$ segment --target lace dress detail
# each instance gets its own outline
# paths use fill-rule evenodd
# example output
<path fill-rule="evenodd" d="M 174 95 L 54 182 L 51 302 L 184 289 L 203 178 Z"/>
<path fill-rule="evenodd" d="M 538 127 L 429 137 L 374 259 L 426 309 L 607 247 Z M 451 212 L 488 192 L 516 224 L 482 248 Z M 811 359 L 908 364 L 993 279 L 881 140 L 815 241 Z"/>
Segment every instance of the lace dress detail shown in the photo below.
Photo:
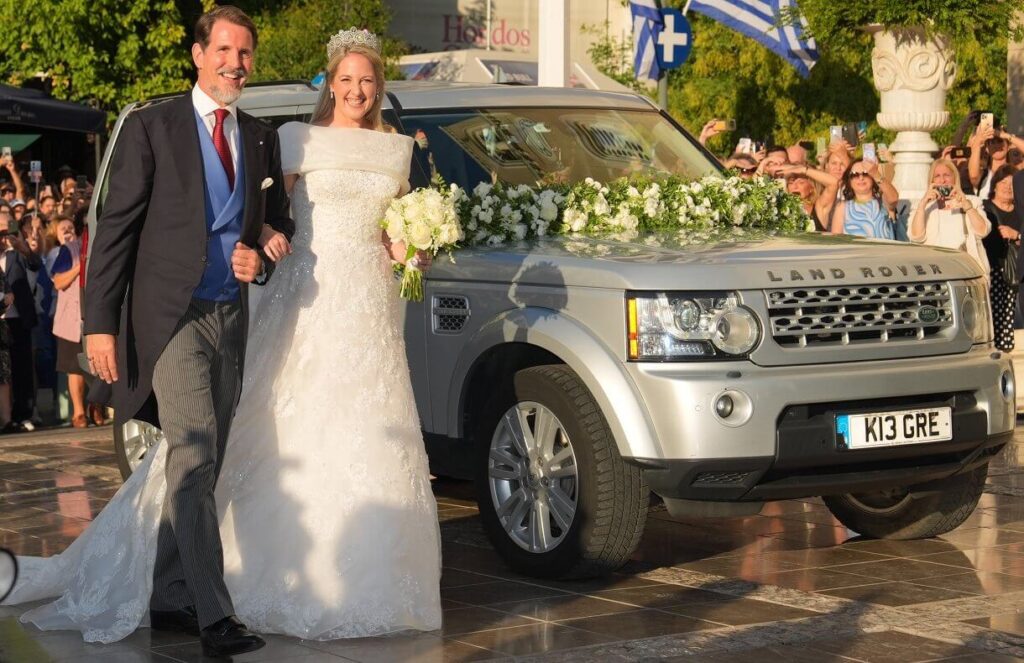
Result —
<path fill-rule="evenodd" d="M 239 617 L 254 630 L 321 640 L 440 628 L 440 539 L 427 462 L 405 354 L 402 308 L 378 223 L 391 200 L 405 188 L 412 142 L 408 137 L 361 130 L 338 130 L 291 123 L 282 127 L 282 160 L 287 172 L 301 173 L 292 194 L 292 212 L 297 226 L 292 255 L 279 265 L 268 285 L 255 291 L 242 392 L 217 488 L 226 581 Z M 30 585 L 45 575 L 51 582 L 27 595 L 19 584 L 11 603 L 66 593 L 57 601 L 25 615 L 42 628 L 79 628 L 80 616 L 102 608 L 112 613 L 99 619 L 101 631 L 81 629 L 86 639 L 108 642 L 127 635 L 146 618 L 164 483 L 162 446 L 141 466 L 89 528 L 62 556 L 26 561 Z M 70 573 L 82 558 L 96 557 L 102 569 L 85 571 L 84 588 L 71 587 L 84 572 Z M 103 588 L 128 570 L 126 597 Z M 35 620 L 42 609 L 64 615 L 57 626 Z M 59 562 L 79 546 L 74 564 Z M 112 625 L 117 611 L 126 613 L 122 624 Z"/>

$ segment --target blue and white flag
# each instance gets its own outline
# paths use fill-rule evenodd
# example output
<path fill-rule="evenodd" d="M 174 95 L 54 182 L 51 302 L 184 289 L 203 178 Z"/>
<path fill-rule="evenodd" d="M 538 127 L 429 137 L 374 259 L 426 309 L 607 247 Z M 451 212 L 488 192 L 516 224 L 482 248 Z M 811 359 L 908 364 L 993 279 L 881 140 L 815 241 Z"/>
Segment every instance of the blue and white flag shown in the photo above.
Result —
<path fill-rule="evenodd" d="M 633 19 L 634 69 L 635 75 L 638 80 L 646 79 L 657 81 L 661 75 L 656 49 L 657 41 L 662 29 L 663 23 L 657 0 L 630 0 L 630 7 Z"/>
<path fill-rule="evenodd" d="M 796 7 L 796 0 L 692 0 L 689 9 L 707 16 L 757 41 L 785 59 L 805 77 L 809 76 L 810 70 L 819 58 L 814 38 L 804 38 L 807 23 L 803 16 L 799 15 L 799 25 L 788 24 L 778 25 L 781 12 L 792 12 Z"/>

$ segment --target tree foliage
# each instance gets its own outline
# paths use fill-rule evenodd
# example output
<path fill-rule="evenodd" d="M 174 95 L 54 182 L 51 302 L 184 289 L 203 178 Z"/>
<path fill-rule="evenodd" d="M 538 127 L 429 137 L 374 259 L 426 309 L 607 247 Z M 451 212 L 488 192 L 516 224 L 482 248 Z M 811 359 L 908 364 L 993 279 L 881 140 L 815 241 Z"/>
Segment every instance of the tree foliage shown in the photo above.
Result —
<path fill-rule="evenodd" d="M 0 0 L 0 24 L 4 27 L 0 45 L 0 82 L 18 86 L 35 77 L 46 80 L 54 97 L 88 104 L 107 111 L 111 120 L 125 103 L 160 94 L 187 90 L 195 77 L 189 48 L 193 41 L 192 27 L 199 15 L 217 5 L 213 0 Z M 239 0 L 235 3 L 252 16 L 260 32 L 253 80 L 310 79 L 324 67 L 326 41 L 337 30 L 354 26 L 385 34 L 391 17 L 382 0 Z M 385 57 L 402 53 L 402 43 L 385 40 Z"/>
<path fill-rule="evenodd" d="M 729 153 L 740 136 L 781 144 L 827 136 L 830 125 L 867 120 L 870 140 L 890 143 L 894 135 L 873 123 L 880 104 L 871 71 L 872 37 L 863 30 L 852 31 L 839 41 L 818 41 L 820 59 L 806 80 L 791 66 L 762 45 L 708 18 L 691 12 L 688 17 L 693 27 L 694 41 L 690 59 L 680 68 L 672 71 L 669 80 L 669 112 L 695 135 L 709 118 L 736 118 L 738 131 L 713 138 L 708 146 L 717 153 Z M 963 116 L 973 109 L 985 109 L 1005 118 L 1007 30 L 982 40 L 967 32 L 954 39 L 959 74 L 946 102 L 951 114 L 951 124 L 934 134 L 939 141 L 949 140 Z M 627 85 L 634 85 L 631 45 L 614 39 L 602 39 L 590 51 L 598 68 Z M 812 30 L 819 18 L 806 0 L 800 2 Z M 851 3 L 829 1 L 842 12 L 852 7 Z M 653 88 L 641 87 L 648 95 L 655 96 Z"/>
<path fill-rule="evenodd" d="M 378 35 L 386 35 L 390 19 L 390 13 L 381 0 L 296 0 L 292 2 L 261 3 L 264 7 L 252 14 L 261 33 L 253 80 L 311 79 L 326 66 L 326 44 L 330 37 L 340 29 L 354 27 L 368 30 Z M 386 62 L 404 52 L 402 43 L 384 38 L 382 48 Z"/>
<path fill-rule="evenodd" d="M 0 0 L 0 23 L 3 27 L 3 37 L 0 41 L 0 81 L 19 86 L 29 79 L 41 76 L 49 80 L 53 97 L 85 103 L 113 112 L 128 101 L 158 94 L 187 89 L 192 60 L 183 46 L 187 32 L 175 0 Z"/>
<path fill-rule="evenodd" d="M 1014 20 L 1016 14 L 1024 9 L 1024 0 L 887 0 L 860 0 L 856 2 L 837 2 L 833 0 L 800 0 L 799 7 L 783 16 L 783 20 L 792 20 L 798 11 L 802 11 L 807 16 L 813 36 L 827 43 L 848 43 L 865 25 L 880 24 L 890 28 L 919 27 L 946 34 L 958 41 L 963 39 L 984 40 L 994 37 L 1024 36 Z"/>

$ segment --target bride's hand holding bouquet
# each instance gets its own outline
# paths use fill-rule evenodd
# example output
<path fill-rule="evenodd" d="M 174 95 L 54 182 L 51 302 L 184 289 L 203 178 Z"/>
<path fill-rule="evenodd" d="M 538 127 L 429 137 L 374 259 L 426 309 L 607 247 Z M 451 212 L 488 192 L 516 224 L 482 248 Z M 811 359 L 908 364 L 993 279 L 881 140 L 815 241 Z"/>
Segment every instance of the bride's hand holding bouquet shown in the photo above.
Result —
<path fill-rule="evenodd" d="M 430 266 L 433 257 L 442 251 L 452 251 L 465 236 L 457 211 L 456 205 L 460 196 L 464 195 L 461 189 L 454 185 L 447 189 L 425 188 L 415 191 L 393 201 L 381 224 L 391 243 L 392 258 L 404 266 L 400 294 L 405 299 L 418 302 L 423 300 L 423 270 Z M 400 252 L 404 246 L 404 255 Z"/>

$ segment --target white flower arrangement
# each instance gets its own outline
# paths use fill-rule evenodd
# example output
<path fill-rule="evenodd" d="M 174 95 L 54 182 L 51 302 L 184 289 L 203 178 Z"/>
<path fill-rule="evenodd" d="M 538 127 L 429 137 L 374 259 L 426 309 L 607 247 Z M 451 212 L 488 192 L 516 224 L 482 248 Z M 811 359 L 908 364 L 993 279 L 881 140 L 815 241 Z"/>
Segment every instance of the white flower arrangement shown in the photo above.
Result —
<path fill-rule="evenodd" d="M 511 242 L 560 235 L 586 234 L 630 242 L 644 235 L 643 244 L 658 245 L 660 235 L 678 247 L 721 238 L 799 232 L 813 228 L 798 199 L 773 180 L 736 178 L 711 175 L 692 182 L 674 176 L 622 179 L 603 184 L 590 178 L 576 184 L 538 188 L 522 185 L 480 183 L 470 192 L 438 182 L 431 188 L 420 189 L 394 201 L 381 224 L 393 241 L 406 240 L 411 258 L 417 249 L 432 252 L 451 251 L 460 244 L 498 246 Z M 422 276 L 413 264 L 403 278 L 402 297 L 423 299 Z"/>

